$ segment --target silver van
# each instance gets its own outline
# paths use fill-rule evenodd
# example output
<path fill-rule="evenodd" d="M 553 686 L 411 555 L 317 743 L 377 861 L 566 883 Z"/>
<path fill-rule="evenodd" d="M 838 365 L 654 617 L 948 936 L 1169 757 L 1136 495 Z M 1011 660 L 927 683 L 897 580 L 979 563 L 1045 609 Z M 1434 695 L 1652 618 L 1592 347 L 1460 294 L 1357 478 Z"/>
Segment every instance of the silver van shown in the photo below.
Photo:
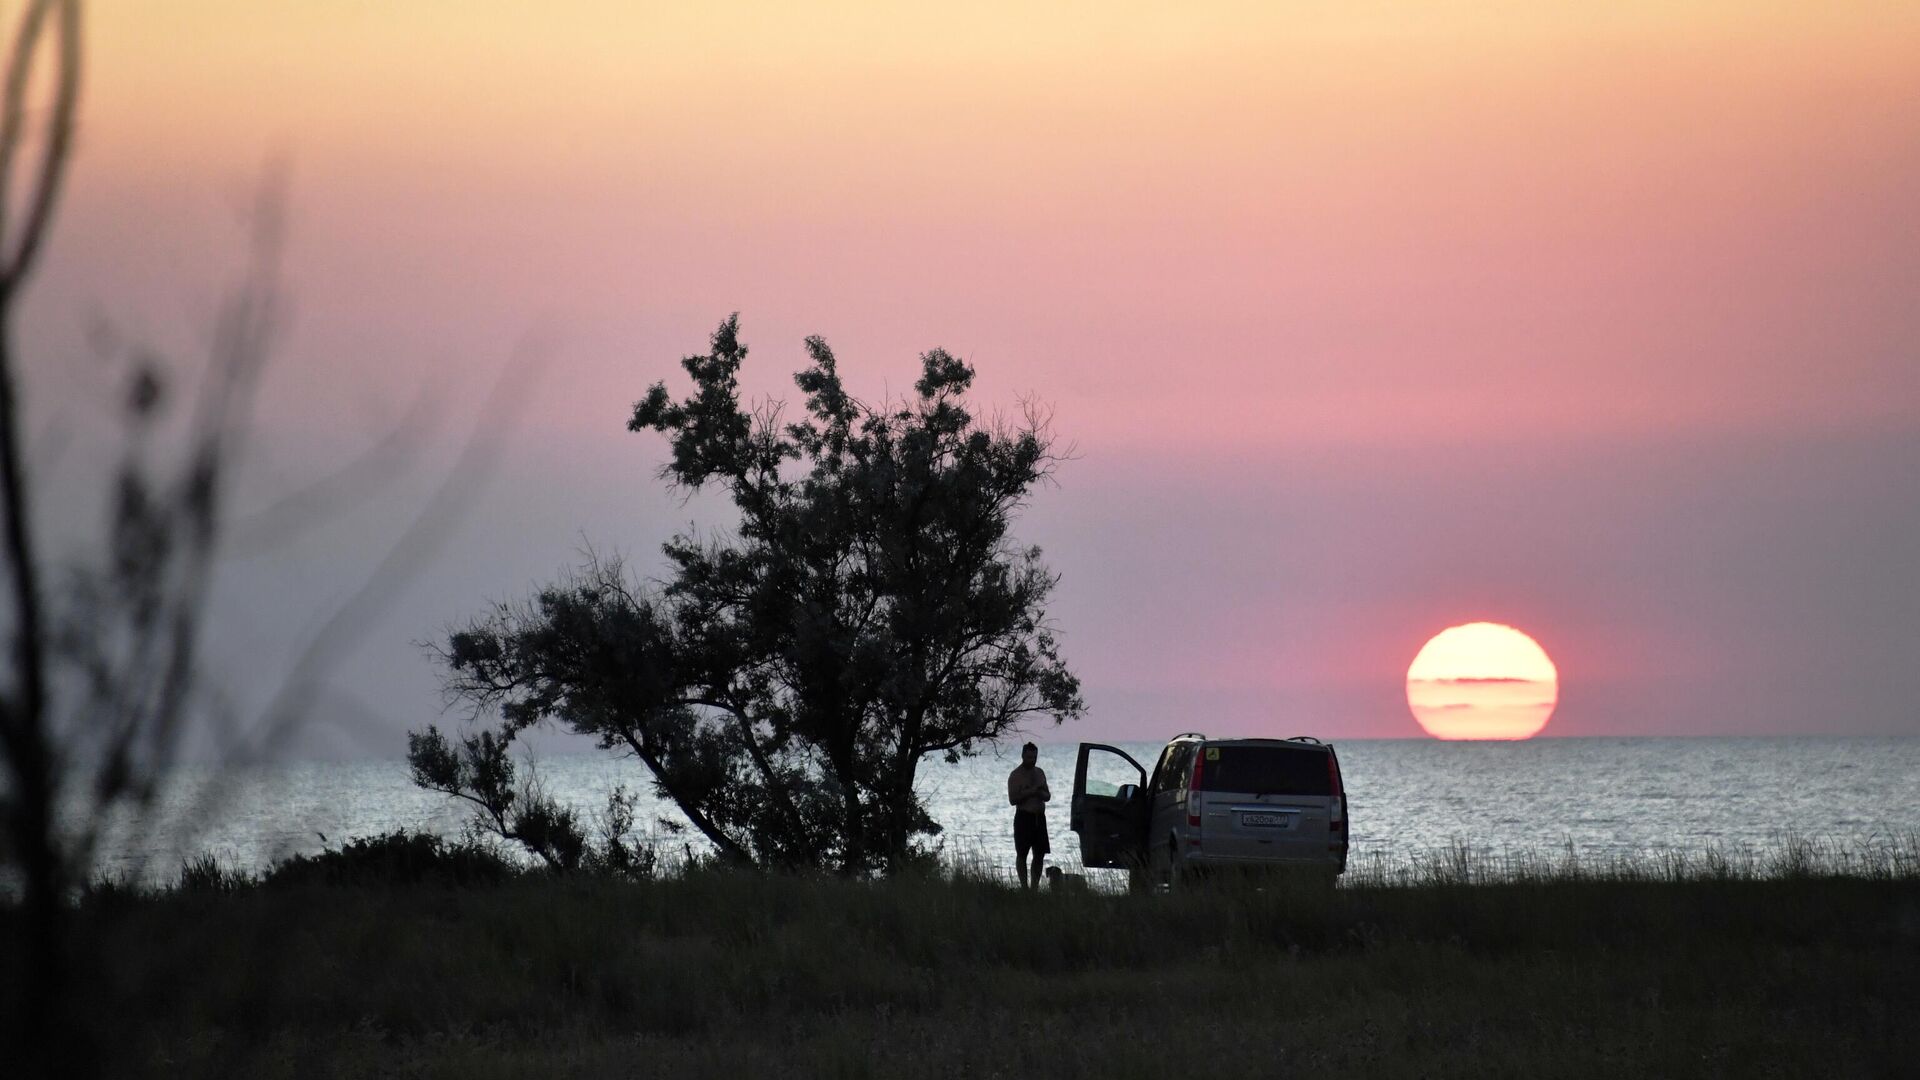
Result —
<path fill-rule="evenodd" d="M 1211 870 L 1228 868 L 1309 870 L 1325 874 L 1329 881 L 1345 870 L 1348 850 L 1348 822 L 1342 777 L 1335 748 L 1307 736 L 1288 739 L 1210 739 L 1196 732 L 1174 737 L 1159 755 L 1151 772 L 1123 750 L 1106 744 L 1082 743 L 1078 748 L 1069 825 L 1079 836 L 1084 866 L 1129 868 L 1137 887 L 1162 882 L 1173 888 Z"/>

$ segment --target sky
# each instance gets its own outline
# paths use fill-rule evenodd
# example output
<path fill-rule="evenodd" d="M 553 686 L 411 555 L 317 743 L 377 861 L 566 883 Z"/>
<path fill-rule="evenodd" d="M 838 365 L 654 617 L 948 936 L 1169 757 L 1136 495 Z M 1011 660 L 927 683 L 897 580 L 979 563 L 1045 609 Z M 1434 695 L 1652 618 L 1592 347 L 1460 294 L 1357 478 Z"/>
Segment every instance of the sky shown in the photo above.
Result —
<path fill-rule="evenodd" d="M 672 498 L 654 480 L 663 445 L 623 429 L 632 402 L 736 310 L 749 346 L 748 391 L 791 401 L 807 333 L 828 338 L 854 391 L 876 397 L 911 385 L 920 351 L 941 346 L 974 363 L 983 407 L 1044 401 L 1069 460 L 1019 522 L 1062 577 L 1051 612 L 1091 708 L 1048 739 L 1150 739 L 1177 732 L 1413 738 L 1405 672 L 1422 643 L 1447 626 L 1485 619 L 1520 627 L 1545 646 L 1561 676 L 1549 735 L 1920 733 L 1920 124 L 1920 8 L 1908 3 L 1031 5 L 707 4 L 182 0 L 91 5 L 79 151 L 55 234 L 20 330 L 57 529 L 84 545 L 99 505 L 89 480 L 110 439 L 111 365 L 96 355 L 101 324 L 190 368 L 247 249 L 238 211 L 266 175 L 284 175 L 291 236 L 283 269 L 293 310 L 262 392 L 236 516 L 352 463 L 396 429 L 411 439 L 405 466 L 295 539 L 242 546 L 223 568 L 208 656 L 237 702 L 258 702 L 448 473 L 504 372 L 527 370 L 510 423 L 481 431 L 497 463 L 450 535 L 333 662 L 319 724 L 286 753 L 397 757 L 405 730 L 444 718 L 428 642 L 493 599 L 521 596 L 595 546 L 657 573 L 662 539 L 728 520 L 718 502 Z"/>

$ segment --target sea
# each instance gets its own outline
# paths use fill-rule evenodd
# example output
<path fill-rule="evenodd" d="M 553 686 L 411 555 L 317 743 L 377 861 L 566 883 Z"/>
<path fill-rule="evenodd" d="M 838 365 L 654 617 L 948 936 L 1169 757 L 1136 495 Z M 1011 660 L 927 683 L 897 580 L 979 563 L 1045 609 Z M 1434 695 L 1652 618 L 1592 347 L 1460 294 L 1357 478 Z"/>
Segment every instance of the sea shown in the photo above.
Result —
<path fill-rule="evenodd" d="M 1846 854 L 1903 844 L 1910 853 L 1920 832 L 1920 737 L 1539 738 L 1518 742 L 1359 740 L 1337 742 L 1350 813 L 1351 867 L 1401 868 L 1449 852 L 1469 851 L 1496 860 L 1539 858 L 1595 863 L 1715 853 L 1762 860 L 1796 842 Z M 403 760 L 368 760 L 182 768 L 140 826 L 116 830 L 99 850 L 95 872 L 155 884 L 173 879 L 186 859 L 209 854 L 230 868 L 258 872 L 289 856 L 405 828 L 456 837 L 473 815 L 469 804 L 413 786 Z M 917 785 L 942 832 L 931 840 L 944 858 L 990 872 L 1010 872 L 1013 857 L 1006 777 L 1019 758 L 1011 744 L 954 763 L 923 763 Z M 671 859 L 698 852 L 701 845 L 671 803 L 656 798 L 643 765 L 607 751 L 540 756 L 531 765 L 540 786 L 593 821 L 616 788 L 624 787 L 642 800 L 635 830 Z M 1067 809 L 1078 743 L 1056 741 L 1040 748 L 1055 800 L 1047 816 L 1056 865 L 1079 870 L 1077 839 L 1068 829 Z M 1162 743 L 1117 743 L 1149 770 Z"/>

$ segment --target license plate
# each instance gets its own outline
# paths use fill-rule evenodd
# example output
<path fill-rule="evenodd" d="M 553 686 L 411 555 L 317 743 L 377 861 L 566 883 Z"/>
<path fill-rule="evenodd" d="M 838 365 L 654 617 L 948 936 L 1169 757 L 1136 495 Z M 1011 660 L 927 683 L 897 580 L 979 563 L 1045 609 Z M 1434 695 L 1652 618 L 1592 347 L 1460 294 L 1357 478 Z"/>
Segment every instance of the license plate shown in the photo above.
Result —
<path fill-rule="evenodd" d="M 1246 813 L 1241 816 L 1242 824 L 1248 826 L 1285 828 L 1290 826 L 1294 815 L 1274 813 Z"/>

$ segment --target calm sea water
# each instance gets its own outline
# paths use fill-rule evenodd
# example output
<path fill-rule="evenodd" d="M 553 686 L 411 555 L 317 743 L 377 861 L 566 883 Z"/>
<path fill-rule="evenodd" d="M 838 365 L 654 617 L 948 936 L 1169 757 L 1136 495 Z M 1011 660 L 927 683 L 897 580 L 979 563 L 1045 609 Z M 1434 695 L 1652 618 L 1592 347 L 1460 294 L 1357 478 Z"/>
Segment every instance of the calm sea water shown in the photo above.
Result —
<path fill-rule="evenodd" d="M 1460 843 L 1493 853 L 1574 853 L 1583 857 L 1776 848 L 1791 835 L 1857 848 L 1920 831 L 1920 738 L 1547 738 L 1515 743 L 1451 743 L 1428 740 L 1355 741 L 1338 743 L 1350 804 L 1355 859 L 1405 859 Z M 455 835 L 469 815 L 462 803 L 412 787 L 401 761 L 305 763 L 184 774 L 151 829 L 116 839 L 102 854 L 101 870 L 156 879 L 172 877 L 185 855 L 211 852 L 230 865 L 259 869 L 291 853 L 317 851 L 326 843 L 408 827 Z M 1012 849 L 1004 782 L 1018 755 L 1012 748 L 954 764 L 924 765 L 919 782 L 950 854 L 1011 866 Z M 644 769 L 631 760 L 591 753 L 543 757 L 538 776 L 550 792 L 589 813 L 604 805 L 607 793 L 620 783 L 652 799 Z M 1075 837 L 1067 828 L 1065 803 L 1072 784 L 1075 743 L 1045 745 L 1041 757 L 1056 797 L 1048 816 L 1056 861 L 1072 869 L 1079 862 Z M 668 804 L 650 801 L 641 827 L 678 850 L 684 840 L 654 822 L 678 816 Z M 1150 768 L 1160 743 L 1126 743 L 1121 746 Z"/>

